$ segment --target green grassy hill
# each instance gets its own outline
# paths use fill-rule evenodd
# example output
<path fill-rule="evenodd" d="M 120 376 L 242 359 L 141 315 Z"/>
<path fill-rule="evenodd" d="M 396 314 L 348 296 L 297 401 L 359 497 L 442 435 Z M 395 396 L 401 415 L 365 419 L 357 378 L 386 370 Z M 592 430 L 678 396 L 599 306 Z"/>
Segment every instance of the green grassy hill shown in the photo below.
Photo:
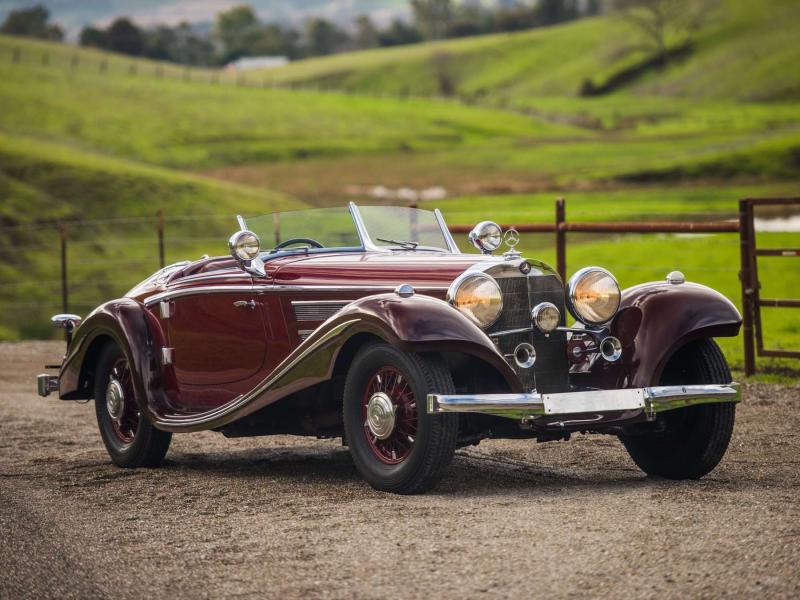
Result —
<path fill-rule="evenodd" d="M 470 223 L 490 217 L 507 223 L 552 220 L 552 198 L 567 196 L 569 217 L 582 220 L 731 218 L 739 196 L 797 195 L 800 188 L 800 102 L 797 97 L 797 46 L 787 41 L 798 21 L 795 3 L 769 0 L 774 12 L 739 1 L 700 35 L 693 55 L 663 72 L 648 73 L 624 89 L 604 97 L 580 98 L 575 91 L 587 76 L 598 84 L 644 56 L 617 53 L 624 25 L 605 17 L 547 29 L 338 56 L 238 79 L 229 74 L 164 65 L 79 48 L 0 36 L 0 339 L 51 335 L 46 317 L 60 309 L 58 220 L 68 222 L 71 310 L 84 314 L 103 300 L 120 295 L 158 266 L 154 213 L 161 208 L 166 213 L 167 262 L 223 252 L 236 213 L 255 214 L 288 207 L 365 202 L 403 202 L 429 187 L 447 198 L 421 204 L 441 207 L 450 223 Z M 712 284 L 737 300 L 737 240 L 731 235 L 684 238 L 674 236 L 608 237 L 570 235 L 569 264 L 601 263 L 617 272 L 625 286 L 681 267 L 692 280 Z M 459 99 L 421 98 L 436 94 L 430 56 L 443 50 L 457 59 Z M 769 345 L 800 347 L 800 313 L 766 315 Z M 779 286 L 774 295 L 800 298 L 800 283 L 785 259 L 762 270 Z M 552 261 L 552 236 L 524 236 L 521 249 Z M 732 340 L 724 348 L 735 365 L 741 362 L 740 341 Z M 763 245 L 790 244 L 782 234 L 763 234 Z M 289 89 L 289 85 L 329 90 Z"/>
<path fill-rule="evenodd" d="M 635 30 L 612 15 L 552 27 L 508 34 L 486 36 L 298 61 L 286 67 L 266 73 L 275 82 L 294 85 L 317 85 L 356 92 L 424 95 L 439 94 L 436 76 L 436 56 L 450 56 L 448 70 L 455 82 L 457 96 L 484 102 L 496 102 L 544 96 L 575 96 L 586 79 L 599 86 L 621 70 L 641 61 L 645 56 Z M 725 0 L 697 37 L 694 50 L 688 60 L 676 63 L 664 72 L 641 78 L 627 89 L 632 93 L 742 100 L 786 100 L 800 98 L 800 48 L 795 41 L 800 18 L 800 4 L 791 0 L 767 0 L 759 3 L 743 0 Z"/>

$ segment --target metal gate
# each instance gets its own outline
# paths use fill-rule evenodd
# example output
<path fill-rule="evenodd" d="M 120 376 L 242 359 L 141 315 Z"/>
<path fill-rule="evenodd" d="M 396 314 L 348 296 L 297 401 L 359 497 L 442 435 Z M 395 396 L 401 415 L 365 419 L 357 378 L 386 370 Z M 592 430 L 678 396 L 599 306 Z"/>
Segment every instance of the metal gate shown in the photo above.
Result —
<path fill-rule="evenodd" d="M 800 197 L 793 198 L 764 198 L 742 199 L 739 204 L 741 255 L 741 269 L 740 276 L 742 288 L 743 323 L 745 375 L 749 376 L 756 372 L 756 356 L 769 357 L 800 358 L 800 350 L 784 350 L 764 348 L 761 315 L 761 308 L 800 308 L 800 299 L 788 299 L 762 298 L 760 294 L 760 284 L 758 276 L 758 257 L 800 258 L 800 247 L 790 248 L 757 248 L 754 221 L 754 208 L 766 206 L 800 206 Z M 800 277 L 800 264 L 798 264 L 798 277 Z"/>

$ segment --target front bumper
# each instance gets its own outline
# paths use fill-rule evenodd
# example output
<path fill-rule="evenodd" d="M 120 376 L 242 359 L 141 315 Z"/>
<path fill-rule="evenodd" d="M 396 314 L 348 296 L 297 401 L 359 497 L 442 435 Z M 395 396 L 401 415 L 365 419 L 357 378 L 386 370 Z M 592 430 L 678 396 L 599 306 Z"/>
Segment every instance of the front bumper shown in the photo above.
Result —
<path fill-rule="evenodd" d="M 651 417 L 657 413 L 699 404 L 729 402 L 740 402 L 741 392 L 738 382 L 724 385 L 702 385 L 668 386 L 607 390 L 599 390 L 546 394 L 531 393 L 525 394 L 428 395 L 428 413 L 480 413 L 522 420 L 563 415 L 617 413 L 621 411 L 641 411 Z"/>

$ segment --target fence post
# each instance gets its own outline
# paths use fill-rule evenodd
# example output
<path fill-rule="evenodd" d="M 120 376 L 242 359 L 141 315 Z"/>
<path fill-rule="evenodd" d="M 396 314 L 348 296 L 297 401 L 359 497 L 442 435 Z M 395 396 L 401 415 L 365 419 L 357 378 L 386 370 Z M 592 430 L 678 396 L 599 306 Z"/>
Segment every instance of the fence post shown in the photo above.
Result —
<path fill-rule="evenodd" d="M 72 56 L 71 63 L 71 70 L 74 71 L 77 69 L 79 62 L 79 58 L 77 54 L 76 54 Z"/>
<path fill-rule="evenodd" d="M 48 52 L 44 52 L 42 56 L 42 60 L 41 62 L 42 66 L 46 66 L 45 67 L 49 65 L 49 54 Z"/>
<path fill-rule="evenodd" d="M 19 47 L 14 47 L 13 51 L 12 52 L 12 63 L 19 63 L 20 61 L 21 55 L 21 51 Z"/>
<path fill-rule="evenodd" d="M 157 226 L 158 242 L 159 260 L 160 268 L 164 268 L 165 264 L 165 255 L 164 232 L 164 226 L 163 209 L 158 209 L 157 214 Z"/>
<path fill-rule="evenodd" d="M 558 198 L 555 205 L 556 215 L 555 219 L 556 231 L 556 265 L 558 273 L 562 280 L 566 282 L 566 240 L 565 217 L 565 202 L 564 198 Z"/>
<path fill-rule="evenodd" d="M 68 313 L 68 284 L 67 261 L 67 227 L 62 222 L 59 227 L 61 246 L 61 271 L 62 305 L 62 313 Z"/>
<path fill-rule="evenodd" d="M 741 270 L 739 276 L 742 288 L 743 333 L 744 347 L 744 366 L 745 376 L 750 376 L 754 374 L 756 369 L 755 362 L 754 336 L 753 325 L 753 300 L 754 286 L 752 269 L 753 253 L 750 224 L 752 220 L 752 205 L 746 200 L 739 201 L 740 251 Z"/>

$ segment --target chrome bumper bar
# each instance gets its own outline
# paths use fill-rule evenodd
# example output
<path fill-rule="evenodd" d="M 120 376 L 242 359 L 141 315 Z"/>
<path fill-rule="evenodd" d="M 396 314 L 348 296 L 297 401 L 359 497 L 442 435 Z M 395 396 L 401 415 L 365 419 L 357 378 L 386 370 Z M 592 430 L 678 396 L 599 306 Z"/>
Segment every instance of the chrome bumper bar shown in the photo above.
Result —
<path fill-rule="evenodd" d="M 608 390 L 600 390 L 546 394 L 531 393 L 527 394 L 428 395 L 428 413 L 480 413 L 518 419 L 585 413 L 641 410 L 648 414 L 652 414 L 698 404 L 728 402 L 740 402 L 741 392 L 738 382 L 724 385 L 701 385 L 669 386 Z"/>

